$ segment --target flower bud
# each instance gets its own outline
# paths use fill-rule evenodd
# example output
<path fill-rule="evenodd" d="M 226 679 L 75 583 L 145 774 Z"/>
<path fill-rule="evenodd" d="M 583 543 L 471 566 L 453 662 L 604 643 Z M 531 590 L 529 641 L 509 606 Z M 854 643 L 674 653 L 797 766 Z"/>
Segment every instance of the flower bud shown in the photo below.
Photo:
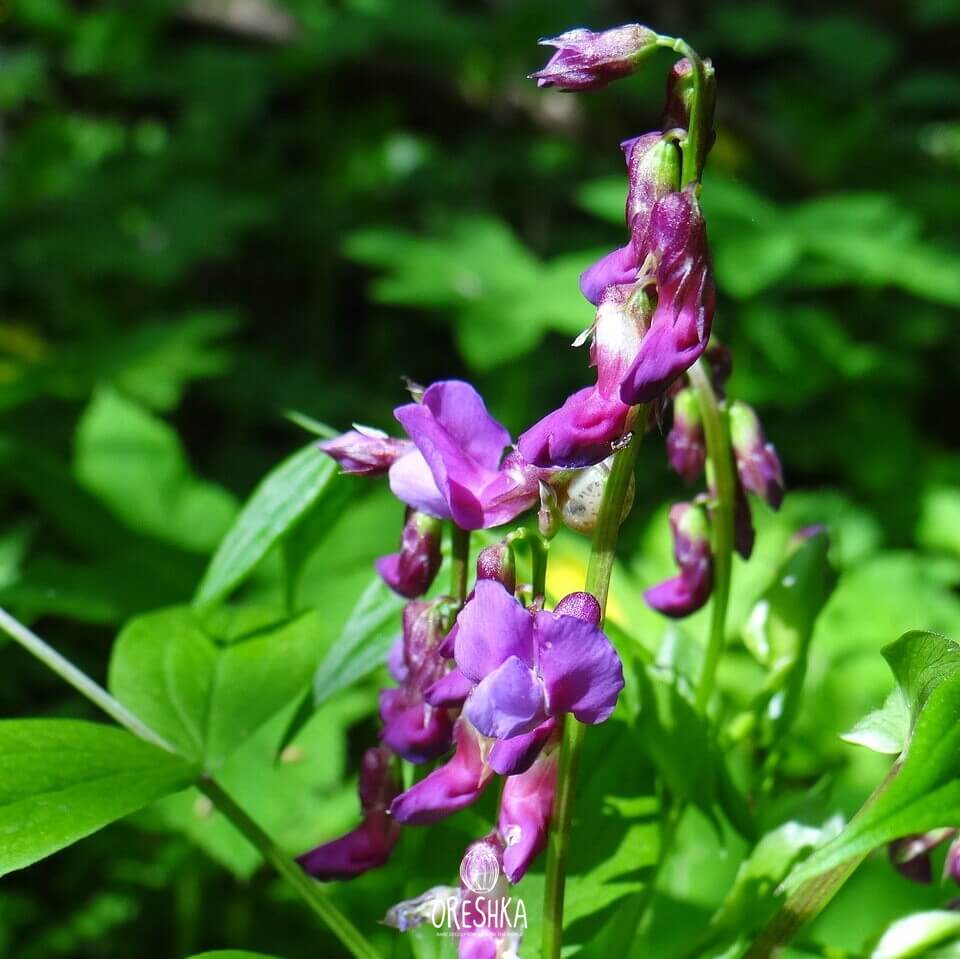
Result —
<path fill-rule="evenodd" d="M 729 410 L 730 433 L 739 477 L 745 489 L 765 499 L 774 510 L 779 509 L 784 495 L 784 484 L 782 470 L 779 458 L 773 445 L 767 442 L 755 411 L 745 403 L 733 402 Z"/>
<path fill-rule="evenodd" d="M 355 424 L 354 429 L 335 438 L 318 444 L 318 448 L 336 461 L 344 473 L 371 476 L 384 474 L 400 457 L 413 450 L 413 444 L 408 440 L 393 438 L 379 430 Z"/>
<path fill-rule="evenodd" d="M 477 580 L 494 580 L 502 584 L 508 593 L 515 593 L 516 583 L 516 567 L 513 549 L 505 542 L 484 548 L 477 557 Z"/>
<path fill-rule="evenodd" d="M 674 471 L 680 475 L 687 484 L 692 483 L 703 471 L 706 459 L 705 437 L 696 394 L 690 389 L 682 389 L 674 399 L 672 427 L 667 436 L 666 441 L 669 462 Z"/>
<path fill-rule="evenodd" d="M 734 486 L 734 549 L 745 561 L 750 559 L 755 541 L 755 531 L 752 521 L 752 511 L 741 480 L 736 476 Z"/>
<path fill-rule="evenodd" d="M 493 772 L 484 760 L 490 743 L 476 731 L 464 717 L 456 722 L 454 735 L 456 746 L 454 754 L 448 761 L 393 800 L 389 813 L 397 822 L 409 825 L 427 825 L 451 815 L 476 801 L 485 789 Z"/>
<path fill-rule="evenodd" d="M 652 608 L 672 618 L 684 617 L 701 608 L 706 602 L 712 590 L 712 577 L 713 573 L 708 520 L 704 508 L 688 503 L 678 503 L 671 508 L 669 517 L 674 543 L 674 553 L 680 572 L 678 576 L 663 582 L 645 592 L 644 598 Z"/>
<path fill-rule="evenodd" d="M 599 32 L 581 28 L 568 31 L 556 37 L 541 40 L 539 44 L 557 49 L 543 69 L 531 75 L 541 87 L 554 86 L 563 91 L 576 91 L 602 88 L 612 81 L 627 76 L 635 71 L 643 60 L 657 48 L 658 35 L 648 28 L 637 24 L 630 24 Z"/>
<path fill-rule="evenodd" d="M 950 829 L 938 829 L 925 833 L 908 836 L 895 840 L 888 845 L 888 855 L 891 863 L 904 877 L 921 884 L 930 884 L 932 880 L 932 871 L 931 852 L 946 839 L 953 835 L 955 831 Z"/>
<path fill-rule="evenodd" d="M 657 201 L 669 193 L 677 191 L 680 185 L 680 152 L 675 142 L 659 133 L 651 133 L 625 141 L 620 145 L 625 154 L 628 169 L 629 187 L 625 213 L 627 225 L 636 244 L 641 244 L 645 236 L 653 207 Z"/>
<path fill-rule="evenodd" d="M 510 882 L 515 884 L 522 879 L 532 862 L 546 846 L 553 809 L 559 750 L 553 749 L 544 751 L 525 774 L 506 777 L 501 797 L 497 829 L 504 843 L 503 864 L 504 871 Z"/>
<path fill-rule="evenodd" d="M 392 756 L 385 748 L 370 748 L 365 752 L 361 767 L 358 788 L 363 816 L 361 825 L 340 838 L 324 844 L 301 856 L 297 860 L 304 870 L 316 878 L 325 881 L 351 879 L 383 864 L 387 861 L 399 837 L 399 826 L 387 815 L 387 808 L 399 792 L 399 784 L 395 774 Z"/>
<path fill-rule="evenodd" d="M 538 530 L 545 539 L 552 539 L 559 531 L 562 524 L 562 518 L 560 513 L 557 495 L 553 487 L 541 480 L 539 485 L 540 491 L 540 508 L 538 512 Z"/>
<path fill-rule="evenodd" d="M 376 569 L 386 584 L 398 594 L 411 599 L 423 595 L 430 587 L 442 563 L 441 545 L 442 521 L 423 513 L 409 509 L 402 534 L 400 552 L 379 558 L 376 562 Z"/>

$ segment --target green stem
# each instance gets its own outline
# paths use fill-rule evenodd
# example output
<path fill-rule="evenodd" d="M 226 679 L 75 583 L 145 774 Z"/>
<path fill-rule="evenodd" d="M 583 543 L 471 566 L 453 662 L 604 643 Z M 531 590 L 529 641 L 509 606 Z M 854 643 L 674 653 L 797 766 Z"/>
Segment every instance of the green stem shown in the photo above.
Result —
<path fill-rule="evenodd" d="M 571 826 L 577 777 L 586 727 L 579 723 L 571 716 L 566 716 L 563 725 L 563 738 L 560 749 L 556 790 L 546 869 L 542 953 L 543 959 L 560 959 L 562 944 L 564 895 Z M 616 454 L 605 488 L 594 535 L 586 579 L 586 589 L 598 599 L 601 611 L 601 622 L 605 612 L 624 504 L 633 474 L 642 430 L 638 430 L 626 447 Z M 640 406 L 636 422 L 645 422 L 646 408 Z"/>
<path fill-rule="evenodd" d="M 205 778 L 198 783 L 198 787 L 231 823 L 260 852 L 263 857 L 292 888 L 356 959 L 379 959 L 378 954 L 346 916 L 332 903 L 316 881 L 312 879 L 292 860 L 279 849 L 271 838 L 214 780 Z"/>
<path fill-rule="evenodd" d="M 702 713 L 706 710 L 713 692 L 718 664 L 725 644 L 725 623 L 729 598 L 734 540 L 735 478 L 726 413 L 718 401 L 703 362 L 699 361 L 688 370 L 691 383 L 696 393 L 704 426 L 708 456 L 713 477 L 713 507 L 711 516 L 713 533 L 713 561 L 714 579 L 710 631 L 695 702 Z"/>
<path fill-rule="evenodd" d="M 533 533 L 527 538 L 531 554 L 531 582 L 534 598 L 545 597 L 546 579 L 549 555 L 549 543 L 537 533 Z"/>
<path fill-rule="evenodd" d="M 204 778 L 197 785 L 232 823 L 259 851 L 331 930 L 356 959 L 378 959 L 378 954 L 362 935 L 299 867 L 279 850 L 273 842 L 233 800 L 212 779 Z M 120 725 L 141 739 L 169 752 L 176 753 L 175 747 L 152 729 L 101 686 L 55 650 L 26 626 L 0 607 L 0 629 Z"/>
<path fill-rule="evenodd" d="M 683 39 L 664 36 L 660 36 L 658 40 L 659 45 L 672 50 L 689 60 L 693 68 L 693 93 L 687 132 L 681 143 L 683 159 L 681 177 L 681 187 L 700 180 L 705 159 L 707 142 L 709 131 L 705 128 L 709 121 L 705 92 L 706 76 L 703 61 L 692 47 Z"/>
<path fill-rule="evenodd" d="M 451 521 L 451 595 L 462 604 L 466 596 L 467 589 L 470 541 L 470 531 L 462 529 Z"/>

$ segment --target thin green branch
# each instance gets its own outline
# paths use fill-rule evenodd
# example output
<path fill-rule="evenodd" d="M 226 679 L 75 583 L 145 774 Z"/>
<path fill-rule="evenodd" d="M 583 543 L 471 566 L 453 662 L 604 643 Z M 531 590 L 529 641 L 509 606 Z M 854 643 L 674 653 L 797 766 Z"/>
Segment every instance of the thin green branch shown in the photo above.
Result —
<path fill-rule="evenodd" d="M 461 528 L 455 523 L 451 521 L 450 527 L 451 535 L 451 583 L 450 588 L 451 594 L 461 605 L 466 597 L 468 577 L 470 538 L 470 532 Z"/>

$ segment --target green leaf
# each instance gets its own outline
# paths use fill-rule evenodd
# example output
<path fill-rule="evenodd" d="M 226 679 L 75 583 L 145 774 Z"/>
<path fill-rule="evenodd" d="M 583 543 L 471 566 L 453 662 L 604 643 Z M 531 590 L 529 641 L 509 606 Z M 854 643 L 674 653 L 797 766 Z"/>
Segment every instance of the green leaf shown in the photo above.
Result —
<path fill-rule="evenodd" d="M 899 755 L 906 746 L 910 729 L 910 711 L 902 691 L 898 688 L 893 690 L 881 708 L 873 711 L 857 722 L 851 730 L 841 736 L 844 741 L 854 745 L 859 745 L 881 754 Z"/>
<path fill-rule="evenodd" d="M 265 954 L 251 952 L 243 950 L 216 950 L 218 951 L 207 952 L 190 957 L 190 959 L 277 959 L 277 957 L 269 956 Z"/>
<path fill-rule="evenodd" d="M 198 771 L 188 763 L 111 726 L 75 720 L 31 720 L 0 721 L 0 834 L 4 836 L 0 849 L 0 875 L 23 868 L 170 793 L 181 790 L 195 779 Z"/>
<path fill-rule="evenodd" d="M 910 712 L 912 729 L 900 766 L 892 773 L 888 783 L 872 802 L 866 805 L 837 838 L 823 847 L 788 878 L 788 888 L 795 888 L 811 877 L 858 856 L 898 837 L 942 827 L 960 826 L 960 725 L 955 721 L 960 709 L 960 646 L 944 637 L 914 630 L 883 650 Z"/>
<path fill-rule="evenodd" d="M 310 444 L 291 456 L 267 474 L 254 491 L 220 544 L 208 567 L 195 597 L 195 602 L 199 607 L 214 605 L 240 584 L 264 557 L 273 545 L 292 530 L 305 513 L 330 487 L 337 473 L 336 463 Z"/>
<path fill-rule="evenodd" d="M 217 485 L 200 480 L 192 473 L 177 434 L 171 427 L 113 389 L 104 387 L 98 389 L 79 422 L 76 433 L 75 472 L 80 482 L 100 499 L 130 527 L 185 548 L 206 553 L 219 541 L 235 517 L 237 505 L 232 495 Z"/>
<path fill-rule="evenodd" d="M 314 705 L 318 707 L 340 691 L 384 664 L 390 649 L 399 634 L 399 616 L 405 601 L 394 593 L 376 576 L 371 581 L 360 597 L 343 629 L 317 670 L 314 682 Z"/>
<path fill-rule="evenodd" d="M 291 619 L 262 623 L 267 613 L 245 614 L 237 622 L 203 623 L 190 607 L 174 607 L 135 618 L 123 630 L 115 643 L 110 663 L 109 684 L 116 697 L 187 756 L 201 762 L 206 770 L 214 769 L 255 730 L 287 705 L 308 683 L 318 657 L 319 616 L 314 612 Z"/>
<path fill-rule="evenodd" d="M 909 915 L 897 920 L 887 928 L 869 954 L 869 959 L 909 959 L 913 957 L 929 956 L 930 947 L 956 941 L 960 936 L 960 914 L 954 911 L 940 910 L 933 910 Z"/>

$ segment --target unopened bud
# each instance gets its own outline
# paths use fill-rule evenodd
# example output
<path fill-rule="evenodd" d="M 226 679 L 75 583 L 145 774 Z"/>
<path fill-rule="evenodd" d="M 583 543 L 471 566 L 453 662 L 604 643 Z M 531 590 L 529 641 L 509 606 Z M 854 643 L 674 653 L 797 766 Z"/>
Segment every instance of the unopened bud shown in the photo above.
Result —
<path fill-rule="evenodd" d="M 562 525 L 562 517 L 560 512 L 557 494 L 553 487 L 541 480 L 539 484 L 540 494 L 540 508 L 538 514 L 538 529 L 541 535 L 548 540 L 553 538 L 559 531 Z"/>
<path fill-rule="evenodd" d="M 710 596 L 713 583 L 713 568 L 710 541 L 710 528 L 706 513 L 702 506 L 688 503 L 678 503 L 671 508 L 669 518 L 674 544 L 674 554 L 680 574 L 646 591 L 643 597 L 653 609 L 673 618 L 684 617 L 701 608 Z"/>
<path fill-rule="evenodd" d="M 378 572 L 386 584 L 401 596 L 414 599 L 428 591 L 442 563 L 441 545 L 442 525 L 441 521 L 424 513 L 409 510 L 401 538 L 400 552 L 379 558 L 375 564 Z"/>
<path fill-rule="evenodd" d="M 698 400 L 692 389 L 682 389 L 674 399 L 674 411 L 672 427 L 666 438 L 668 460 L 672 469 L 682 477 L 685 482 L 691 483 L 698 478 L 703 470 L 706 459 L 706 444 Z"/>
<path fill-rule="evenodd" d="M 514 593 L 516 588 L 516 567 L 514 555 L 512 548 L 504 542 L 483 549 L 478 556 L 477 563 L 477 579 L 494 580 L 502 584 L 508 593 Z"/>
<path fill-rule="evenodd" d="M 660 198 L 679 189 L 681 163 L 680 152 L 675 142 L 658 133 L 641 136 L 624 142 L 620 145 L 625 154 L 628 170 L 629 187 L 626 208 L 626 222 L 636 243 L 642 244 L 653 207 Z"/>
<path fill-rule="evenodd" d="M 396 460 L 413 449 L 412 443 L 408 440 L 394 438 L 379 430 L 357 424 L 354 429 L 332 439 L 319 443 L 318 448 L 336 461 L 344 473 L 369 476 L 380 475 L 387 472 Z"/>
<path fill-rule="evenodd" d="M 732 402 L 729 411 L 730 433 L 739 476 L 745 489 L 765 499 L 773 509 L 779 509 L 784 495 L 784 484 L 781 463 L 773 445 L 767 442 L 755 411 L 744 402 Z"/>

